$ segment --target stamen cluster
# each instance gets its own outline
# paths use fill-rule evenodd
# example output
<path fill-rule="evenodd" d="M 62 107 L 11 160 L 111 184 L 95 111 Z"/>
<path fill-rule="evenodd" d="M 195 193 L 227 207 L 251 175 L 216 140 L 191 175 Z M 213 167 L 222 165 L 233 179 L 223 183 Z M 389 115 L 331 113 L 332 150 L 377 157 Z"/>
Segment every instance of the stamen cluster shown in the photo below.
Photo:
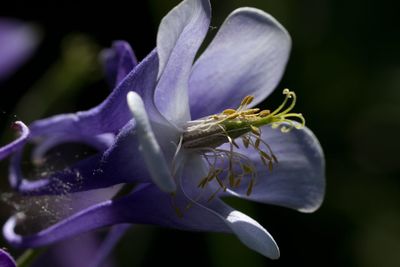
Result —
<path fill-rule="evenodd" d="M 195 150 L 201 153 L 209 166 L 209 172 L 205 177 L 201 178 L 198 184 L 198 188 L 204 188 L 211 183 L 215 183 L 219 185 L 217 191 L 210 196 L 209 201 L 213 199 L 218 192 L 227 190 L 227 188 L 237 188 L 241 185 L 244 178 L 248 178 L 246 195 L 250 195 L 256 182 L 257 176 L 256 166 L 249 157 L 234 150 L 234 148 L 241 148 L 237 143 L 237 139 L 241 139 L 244 148 L 252 148 L 258 153 L 261 161 L 271 173 L 272 172 L 274 164 L 279 163 L 271 148 L 261 137 L 261 127 L 269 124 L 273 128 L 280 128 L 282 133 L 286 133 L 294 128 L 299 129 L 305 126 L 305 120 L 301 113 L 290 113 L 296 103 L 296 94 L 286 88 L 283 92 L 285 98 L 283 102 L 275 111 L 265 110 L 261 110 L 258 108 L 248 108 L 249 104 L 254 100 L 254 96 L 246 96 L 237 109 L 227 109 L 218 114 L 212 115 L 204 119 L 189 122 L 185 131 L 182 136 L 182 147 L 191 150 Z M 225 149 L 220 145 L 229 144 L 229 149 Z M 297 118 L 299 123 L 290 119 Z M 292 101 L 288 106 L 288 100 Z"/>

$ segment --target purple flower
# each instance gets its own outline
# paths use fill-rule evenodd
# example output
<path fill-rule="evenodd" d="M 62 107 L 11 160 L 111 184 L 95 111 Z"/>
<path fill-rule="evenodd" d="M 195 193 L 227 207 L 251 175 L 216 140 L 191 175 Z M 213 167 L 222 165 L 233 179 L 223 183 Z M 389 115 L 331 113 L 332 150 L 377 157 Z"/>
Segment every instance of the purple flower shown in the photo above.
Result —
<path fill-rule="evenodd" d="M 66 194 L 88 194 L 101 188 L 114 192 L 117 184 L 137 184 L 128 195 L 97 202 L 88 197 L 88 203 L 76 205 L 80 209 L 65 219 L 33 235 L 23 236 L 15 232 L 15 226 L 23 221 L 24 216 L 18 214 L 9 219 L 3 230 L 6 240 L 17 246 L 31 247 L 45 245 L 70 236 L 101 227 L 122 223 L 152 224 L 192 231 L 211 231 L 233 233 L 248 247 L 272 259 L 279 258 L 279 250 L 272 236 L 255 220 L 222 202 L 224 196 L 233 196 L 259 202 L 283 206 L 310 213 L 319 207 L 323 199 L 325 182 L 323 153 L 317 139 L 304 125 L 303 115 L 292 112 L 297 96 L 286 88 L 284 103 L 274 111 L 252 108 L 272 92 L 281 78 L 289 56 L 291 41 L 287 32 L 274 18 L 260 10 L 252 8 L 239 8 L 228 17 L 207 49 L 193 64 L 196 54 L 209 28 L 210 16 L 209 0 L 186 0 L 173 9 L 161 22 L 157 38 L 157 48 L 138 64 L 128 45 L 119 41 L 104 56 L 109 79 L 115 88 L 107 99 L 98 106 L 87 111 L 60 115 L 34 122 L 29 128 L 28 137 L 15 141 L 13 147 L 21 146 L 27 141 L 39 142 L 33 153 L 33 160 L 40 164 L 49 149 L 62 142 L 77 141 L 94 146 L 100 153 L 38 180 L 30 181 L 23 177 L 20 168 L 22 152 L 19 148 L 11 158 L 10 177 L 11 185 L 23 194 L 53 195 Z M 8 155 L 10 151 L 0 152 L 0 157 Z"/>
<path fill-rule="evenodd" d="M 0 81 L 13 73 L 31 54 L 34 49 L 38 44 L 39 38 L 37 31 L 32 27 L 19 21 L 12 19 L 4 18 L 0 18 Z"/>
<path fill-rule="evenodd" d="M 13 258 L 5 251 L 1 249 L 0 250 L 0 266 L 3 267 L 16 267 L 16 264 Z"/>

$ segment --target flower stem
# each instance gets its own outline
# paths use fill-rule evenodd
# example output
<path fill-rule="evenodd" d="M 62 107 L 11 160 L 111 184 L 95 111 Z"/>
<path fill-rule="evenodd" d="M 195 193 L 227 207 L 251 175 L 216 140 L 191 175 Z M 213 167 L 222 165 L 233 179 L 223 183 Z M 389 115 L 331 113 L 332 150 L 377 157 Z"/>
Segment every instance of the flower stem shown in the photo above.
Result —
<path fill-rule="evenodd" d="M 35 259 L 45 251 L 44 247 L 40 249 L 29 249 L 24 252 L 17 260 L 17 267 L 29 267 Z"/>

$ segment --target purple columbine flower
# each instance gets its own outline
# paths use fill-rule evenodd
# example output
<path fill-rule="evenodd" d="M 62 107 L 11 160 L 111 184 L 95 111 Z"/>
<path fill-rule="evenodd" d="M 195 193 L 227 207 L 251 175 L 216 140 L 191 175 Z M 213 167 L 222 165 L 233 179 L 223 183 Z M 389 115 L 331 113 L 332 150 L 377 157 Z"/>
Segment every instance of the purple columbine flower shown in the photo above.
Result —
<path fill-rule="evenodd" d="M 77 141 L 91 145 L 100 153 L 40 179 L 31 181 L 23 177 L 20 167 L 22 153 L 19 148 L 11 158 L 10 177 L 11 185 L 23 194 L 51 195 L 70 194 L 89 194 L 108 187 L 112 192 L 117 184 L 137 184 L 129 194 L 93 204 L 76 205 L 81 209 L 63 220 L 32 235 L 24 236 L 15 232 L 15 226 L 23 221 L 24 216 L 20 214 L 10 217 L 3 230 L 6 240 L 17 246 L 31 247 L 45 245 L 70 236 L 101 227 L 122 223 L 152 224 L 192 231 L 211 231 L 233 233 L 248 247 L 272 259 L 279 258 L 279 250 L 272 236 L 255 220 L 224 203 L 222 197 L 233 196 L 259 202 L 283 206 L 310 213 L 319 207 L 323 199 L 325 183 L 323 153 L 317 140 L 310 130 L 305 127 L 303 115 L 292 112 L 296 99 L 294 92 L 284 89 L 284 102 L 276 110 L 260 110 L 254 107 L 272 92 L 281 78 L 289 56 L 291 41 L 287 32 L 274 18 L 260 10 L 252 8 L 240 8 L 230 14 L 204 53 L 194 62 L 196 54 L 209 28 L 211 10 L 209 0 L 185 0 L 163 18 L 157 35 L 157 48 L 138 64 L 127 43 L 119 42 L 104 54 L 109 80 L 116 86 L 108 98 L 98 106 L 87 111 L 60 115 L 34 122 L 28 129 L 19 124 L 26 134 L 13 144 L 13 149 L 29 141 L 39 142 L 33 153 L 34 163 L 43 164 L 46 151 L 62 142 Z M 0 150 L 3 157 L 16 149 Z"/>
<path fill-rule="evenodd" d="M 10 254 L 5 251 L 1 249 L 0 250 L 0 266 L 3 267 L 16 267 L 16 264 L 14 260 Z"/>
<path fill-rule="evenodd" d="M 0 81 L 10 75 L 30 56 L 34 49 L 37 45 L 39 40 L 39 36 L 37 31 L 33 27 L 21 22 L 14 19 L 6 18 L 0 18 Z"/>

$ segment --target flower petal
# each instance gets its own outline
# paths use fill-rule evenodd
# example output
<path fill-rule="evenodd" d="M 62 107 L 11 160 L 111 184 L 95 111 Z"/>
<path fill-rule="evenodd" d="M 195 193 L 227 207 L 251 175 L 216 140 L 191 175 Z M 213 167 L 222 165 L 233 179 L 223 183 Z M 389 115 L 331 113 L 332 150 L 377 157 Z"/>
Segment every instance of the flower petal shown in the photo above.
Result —
<path fill-rule="evenodd" d="M 269 258 L 274 259 L 278 259 L 280 255 L 279 249 L 275 241 L 268 231 L 265 229 L 257 222 L 253 219 L 239 211 L 235 210 L 222 202 L 218 201 L 213 201 L 208 207 L 215 211 L 224 220 L 227 225 L 232 231 L 240 240 L 244 244 L 251 249 Z"/>
<path fill-rule="evenodd" d="M 131 90 L 139 92 L 141 94 L 150 94 L 154 92 L 158 65 L 158 58 L 155 50 L 141 62 L 126 77 L 109 96 L 109 97 L 98 106 L 86 111 L 69 114 L 64 114 L 55 116 L 34 122 L 31 126 L 32 137 L 59 134 L 69 134 L 77 136 L 82 135 L 86 135 L 91 136 L 109 132 L 116 133 L 131 119 L 131 114 L 126 103 L 126 94 Z"/>
<path fill-rule="evenodd" d="M 103 152 L 113 144 L 115 140 L 115 136 L 112 134 L 104 134 L 96 136 L 90 137 L 85 136 L 59 135 L 55 135 L 48 138 L 34 148 L 33 152 L 31 157 L 33 162 L 38 165 L 43 164 L 45 160 L 45 156 L 49 150 L 63 143 L 72 142 L 77 142 L 86 144 L 96 149 L 100 152 Z"/>
<path fill-rule="evenodd" d="M 211 13 L 211 9 L 209 0 L 185 0 L 168 13 L 163 19 L 159 27 L 157 39 L 157 45 L 159 60 L 159 81 L 156 92 L 156 105 L 163 115 L 169 120 L 180 126 L 190 119 L 188 96 L 188 81 L 193 61 L 198 50 L 208 30 Z"/>
<path fill-rule="evenodd" d="M 38 44 L 40 37 L 38 31 L 33 27 L 16 20 L 11 19 L 1 18 L 0 21 L 0 80 L 1 80 L 12 74 L 32 53 Z"/>
<path fill-rule="evenodd" d="M 79 213 L 63 221 L 36 234 L 28 236 L 22 236 L 15 232 L 15 229 L 18 223 L 25 219 L 23 214 L 18 214 L 10 217 L 3 227 L 3 234 L 6 240 L 12 245 L 16 247 L 35 247 L 50 244 L 77 234 L 83 233 L 93 229 L 118 223 L 119 216 L 114 216 L 114 213 L 110 206 L 111 200 L 83 211 L 86 216 L 78 216 L 82 213 Z"/>
<path fill-rule="evenodd" d="M 253 104 L 259 103 L 273 91 L 282 77 L 289 55 L 291 44 L 291 39 L 284 27 L 270 15 L 258 9 L 245 7 L 236 10 L 226 19 L 214 39 L 206 50 L 195 63 L 190 79 L 189 92 L 191 115 L 195 119 L 220 112 L 228 108 L 237 108 L 244 96 L 251 95 L 255 97 Z"/>
<path fill-rule="evenodd" d="M 128 43 L 124 41 L 114 41 L 111 48 L 103 50 L 101 54 L 101 59 L 102 59 L 106 76 L 110 84 L 113 89 L 123 80 L 138 63 L 133 51 Z"/>
<path fill-rule="evenodd" d="M 148 182 L 149 173 L 146 169 L 143 159 L 140 155 L 137 134 L 134 121 L 130 121 L 121 131 L 117 137 L 115 143 L 103 153 L 91 157 L 78 162 L 70 167 L 60 171 L 50 174 L 49 176 L 31 181 L 24 177 L 20 168 L 21 164 L 22 151 L 17 152 L 12 159 L 9 174 L 9 178 L 11 186 L 20 192 L 26 194 L 36 195 L 51 194 L 63 194 L 94 189 L 111 186 L 117 184 L 131 182 Z"/>
<path fill-rule="evenodd" d="M 263 255 L 272 259 L 278 259 L 280 254 L 278 246 L 271 235 L 257 222 L 253 219 L 239 211 L 235 210 L 221 201 L 217 198 L 211 197 L 216 193 L 215 187 L 209 186 L 203 188 L 199 188 L 198 183 L 199 179 L 206 177 L 208 171 L 203 159 L 197 156 L 187 156 L 187 160 L 185 164 L 186 175 L 182 176 L 182 190 L 187 197 L 193 201 L 195 198 L 197 206 L 198 206 L 208 210 L 218 216 L 240 240 L 245 245 Z M 192 177 L 184 177 L 189 175 Z"/>
<path fill-rule="evenodd" d="M 14 141 L 2 147 L 0 147 L 0 160 L 1 160 L 15 152 L 21 149 L 27 141 L 28 138 L 30 134 L 29 128 L 22 122 L 20 121 L 16 121 L 12 126 L 12 127 L 20 132 L 20 137 Z"/>
<path fill-rule="evenodd" d="M 154 184 L 142 184 L 137 187 L 133 193 L 115 200 L 106 201 L 81 211 L 62 221 L 33 235 L 23 236 L 17 233 L 15 227 L 24 219 L 22 215 L 18 214 L 10 218 L 3 227 L 3 233 L 7 241 L 17 247 L 35 247 L 50 244 L 66 238 L 75 235 L 102 227 L 123 223 L 152 224 L 181 229 L 188 230 L 213 231 L 225 232 L 229 230 L 224 223 L 214 214 L 203 208 L 199 208 L 195 205 L 191 208 L 187 210 L 184 209 L 189 202 L 182 194 L 177 194 L 174 199 L 170 194 L 160 191 Z M 174 204 L 178 206 L 185 211 L 183 218 L 177 215 Z"/>
<path fill-rule="evenodd" d="M 140 96 L 134 92 L 129 92 L 127 96 L 128 105 L 135 119 L 137 134 L 140 146 L 139 149 L 147 167 L 150 173 L 150 175 L 155 184 L 161 189 L 166 192 L 173 192 L 177 189 L 174 180 L 171 175 L 171 172 L 165 159 L 162 151 L 153 132 L 149 119 L 146 112 L 145 106 Z"/>
<path fill-rule="evenodd" d="M 2 249 L 0 249 L 0 266 L 3 267 L 16 267 L 16 264 L 14 260 L 11 255 Z"/>
<path fill-rule="evenodd" d="M 245 182 L 239 190 L 229 192 L 235 196 L 260 202 L 274 204 L 296 209 L 303 212 L 312 212 L 319 208 L 323 200 L 325 189 L 325 163 L 322 149 L 318 141 L 314 135 L 309 129 L 305 128 L 301 130 L 294 129 L 287 133 L 283 133 L 279 130 L 267 126 L 262 128 L 262 139 L 270 146 L 278 161 L 274 166 L 271 173 L 267 167 L 263 165 L 257 152 L 251 149 L 242 148 L 237 151 L 248 157 L 256 164 L 257 172 L 257 180 L 250 196 L 246 196 L 247 186 Z"/>
<path fill-rule="evenodd" d="M 251 218 L 227 206 L 218 199 L 214 199 L 209 205 L 205 206 L 191 200 L 180 190 L 174 195 L 160 191 L 154 184 L 140 184 L 130 195 L 114 200 L 106 201 L 83 210 L 60 222 L 35 234 L 28 236 L 22 236 L 14 231 L 18 223 L 21 219 L 18 214 L 8 220 L 3 229 L 4 237 L 13 245 L 19 247 L 33 247 L 47 245 L 77 234 L 107 226 L 120 223 L 150 224 L 192 231 L 234 232 L 244 244 L 270 258 L 275 258 L 279 256 L 279 252 L 274 241 L 267 231 Z"/>

